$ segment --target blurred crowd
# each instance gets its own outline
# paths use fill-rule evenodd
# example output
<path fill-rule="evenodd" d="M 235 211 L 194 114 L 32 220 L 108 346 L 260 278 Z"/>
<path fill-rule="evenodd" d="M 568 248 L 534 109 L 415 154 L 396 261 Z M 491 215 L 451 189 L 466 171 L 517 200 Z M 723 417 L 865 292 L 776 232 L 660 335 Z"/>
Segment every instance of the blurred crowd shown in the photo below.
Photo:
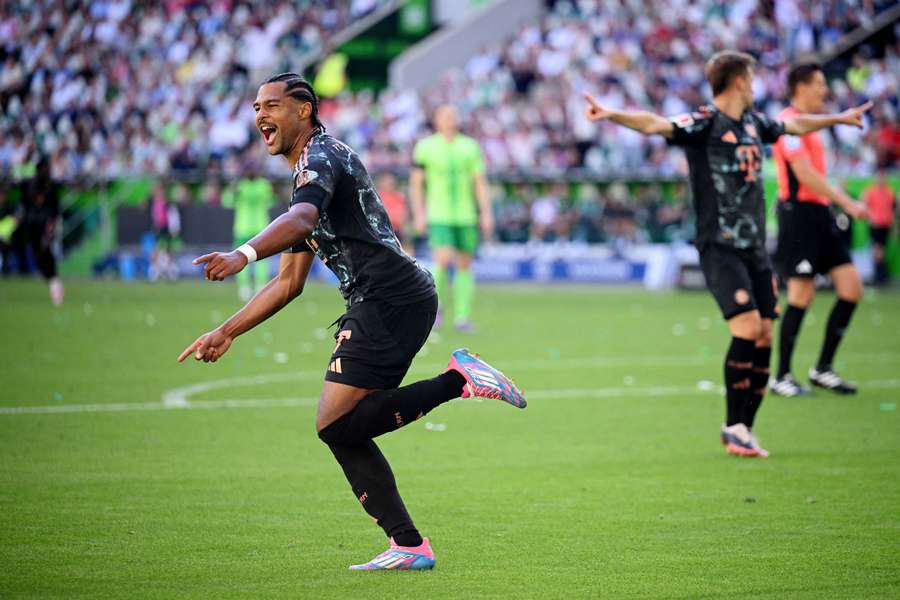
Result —
<path fill-rule="evenodd" d="M 608 185 L 578 184 L 571 185 L 558 183 L 541 186 L 520 183 L 509 186 L 494 186 L 493 191 L 497 241 L 509 243 L 586 243 L 590 244 L 605 243 L 614 247 L 635 243 L 664 243 L 690 240 L 693 234 L 693 221 L 690 216 L 686 186 L 680 183 L 674 184 L 645 183 L 628 186 L 622 183 Z"/>
<path fill-rule="evenodd" d="M 126 175 L 215 168 L 244 150 L 251 139 L 252 111 L 248 98 L 259 80 L 276 72 L 289 70 L 304 55 L 318 52 L 332 35 L 384 4 L 384 0 L 303 0 L 291 3 L 262 0 L 168 0 L 154 3 L 125 0 L 16 0 L 0 3 L 0 177 L 30 178 L 39 155 L 49 156 L 54 177 L 65 180 L 86 176 L 110 178 Z"/>
<path fill-rule="evenodd" d="M 625 129 L 585 121 L 580 91 L 591 91 L 600 102 L 619 107 L 646 107 L 668 115 L 684 112 L 707 100 L 702 65 L 719 48 L 740 48 L 760 58 L 756 93 L 759 107 L 772 115 L 784 104 L 785 68 L 795 56 L 832 46 L 846 31 L 870 21 L 891 2 L 876 0 L 829 0 L 820 2 L 739 0 L 558 0 L 541 22 L 524 24 L 514 37 L 481 49 L 462 69 L 451 71 L 421 95 L 410 90 L 346 93 L 322 103 L 321 117 L 332 132 L 358 150 L 372 171 L 407 169 L 414 142 L 428 130 L 428 117 L 435 106 L 448 101 L 460 106 L 465 131 L 480 140 L 490 171 L 552 178 L 576 168 L 595 176 L 680 176 L 685 170 L 683 154 L 667 148 L 662 139 L 647 139 Z M 168 175 L 189 172 L 231 178 L 251 162 L 274 174 L 283 174 L 283 164 L 267 159 L 255 136 L 249 99 L 264 76 L 291 68 L 302 55 L 318 51 L 331 35 L 381 5 L 385 0 L 308 0 L 289 3 L 248 0 L 137 2 L 130 0 L 0 2 L 0 177 L 28 178 L 41 154 L 49 157 L 54 178 L 68 180 L 87 176 L 109 178 L 138 174 Z M 832 82 L 834 110 L 872 98 L 877 104 L 866 132 L 843 127 L 826 136 L 836 158 L 834 173 L 871 173 L 878 163 L 896 167 L 899 155 L 898 92 L 900 85 L 900 43 L 873 57 L 863 52 L 853 57 L 845 76 Z"/>
<path fill-rule="evenodd" d="M 620 175 L 673 176 L 685 173 L 683 153 L 668 148 L 662 138 L 652 139 L 610 124 L 593 125 L 584 119 L 581 91 L 591 91 L 600 102 L 615 107 L 648 108 L 670 116 L 685 112 L 709 100 L 703 70 L 706 59 L 717 50 L 733 47 L 757 56 L 756 98 L 759 108 L 774 116 L 784 105 L 786 71 L 792 60 L 813 50 L 832 47 L 844 32 L 868 21 L 893 2 L 838 0 L 812 3 L 788 0 L 778 2 L 694 0 L 580 0 L 554 2 L 552 11 L 542 22 L 524 24 L 512 39 L 486 47 L 470 59 L 462 70 L 450 72 L 421 95 L 408 91 L 390 91 L 377 100 L 368 94 L 349 95 L 335 105 L 330 121 L 337 134 L 364 151 L 369 164 L 378 168 L 401 168 L 408 164 L 411 144 L 428 129 L 427 117 L 436 106 L 449 101 L 460 106 L 466 132 L 481 140 L 491 171 L 534 173 L 552 177 L 579 167 L 601 177 Z M 832 110 L 849 107 L 870 98 L 876 102 L 871 125 L 864 133 L 844 127 L 826 136 L 836 158 L 833 173 L 871 173 L 879 163 L 896 166 L 900 152 L 898 92 L 900 85 L 900 43 L 886 48 L 882 58 L 856 54 L 846 78 L 832 81 Z"/>

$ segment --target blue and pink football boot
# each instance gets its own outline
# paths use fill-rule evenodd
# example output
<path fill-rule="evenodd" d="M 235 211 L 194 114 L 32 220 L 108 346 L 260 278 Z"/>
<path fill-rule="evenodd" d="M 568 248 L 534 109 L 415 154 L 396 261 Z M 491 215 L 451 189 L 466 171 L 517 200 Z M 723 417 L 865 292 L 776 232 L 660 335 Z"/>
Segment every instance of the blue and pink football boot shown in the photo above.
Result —
<path fill-rule="evenodd" d="M 466 382 L 461 398 L 470 398 L 475 397 L 501 400 L 519 408 L 526 408 L 526 401 L 524 395 L 512 380 L 480 358 L 477 354 L 473 354 L 467 349 L 458 349 L 452 353 L 448 366 L 448 370 L 455 370 L 465 378 Z"/>
<path fill-rule="evenodd" d="M 350 570 L 429 570 L 435 566 L 435 557 L 427 536 L 418 547 L 405 547 L 396 545 L 392 537 L 389 549 L 379 554 L 367 563 L 349 566 Z"/>

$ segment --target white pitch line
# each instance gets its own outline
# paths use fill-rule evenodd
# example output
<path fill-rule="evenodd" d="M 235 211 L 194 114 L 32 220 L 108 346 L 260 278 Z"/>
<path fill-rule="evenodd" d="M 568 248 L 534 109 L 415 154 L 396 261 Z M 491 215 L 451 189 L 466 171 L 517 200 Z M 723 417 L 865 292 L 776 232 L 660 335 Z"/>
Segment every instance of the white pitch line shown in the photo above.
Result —
<path fill-rule="evenodd" d="M 541 359 L 507 360 L 503 362 L 503 369 L 507 374 L 517 370 L 604 368 L 635 366 L 643 368 L 657 366 L 700 366 L 711 362 L 720 363 L 721 357 L 706 358 L 675 356 L 651 356 L 638 359 L 627 357 L 594 356 L 562 359 Z M 265 374 L 207 381 L 165 391 L 161 401 L 170 408 L 183 407 L 193 395 L 226 388 L 303 380 L 320 380 L 324 378 L 324 368 L 320 370 L 300 371 L 285 373 Z M 875 354 L 861 354 L 851 355 L 855 361 L 873 362 L 893 358 L 900 358 L 900 354 L 889 353 Z M 436 363 L 414 364 L 409 371 L 413 373 L 424 372 L 433 373 L 445 369 L 447 365 Z"/>
<path fill-rule="evenodd" d="M 212 410 L 227 409 L 312 407 L 318 404 L 318 397 L 301 397 L 299 398 L 268 398 L 183 401 L 176 403 L 155 402 L 145 403 L 78 404 L 39 406 L 0 407 L 0 415 L 90 413 L 141 411 Z M 718 397 L 720 393 L 718 389 L 702 390 L 695 386 L 629 386 L 623 387 L 555 389 L 537 389 L 526 393 L 528 400 L 542 400 L 590 398 L 608 398 L 645 396 L 664 397 L 703 395 Z M 900 389 L 900 379 L 862 381 L 861 385 L 871 389 Z M 256 378 L 238 378 L 243 381 Z"/>

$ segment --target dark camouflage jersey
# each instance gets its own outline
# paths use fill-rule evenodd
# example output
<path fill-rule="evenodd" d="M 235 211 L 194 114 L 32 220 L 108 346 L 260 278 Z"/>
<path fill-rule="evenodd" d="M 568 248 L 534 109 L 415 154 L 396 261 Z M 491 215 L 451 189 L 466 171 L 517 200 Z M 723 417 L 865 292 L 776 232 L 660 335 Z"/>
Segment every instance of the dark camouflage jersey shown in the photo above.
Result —
<path fill-rule="evenodd" d="M 698 111 L 671 118 L 674 128 L 670 144 L 685 147 L 689 167 L 691 188 L 697 221 L 696 246 L 702 249 L 711 242 L 743 250 L 764 251 L 765 241 L 765 207 L 762 171 L 763 144 L 773 144 L 784 132 L 784 124 L 750 110 L 745 111 L 740 121 L 734 120 L 712 106 L 703 106 Z"/>
<path fill-rule="evenodd" d="M 338 277 L 341 293 L 349 305 L 366 300 L 380 300 L 399 305 L 422 301 L 436 295 L 432 276 L 402 250 L 380 198 L 368 173 L 356 153 L 347 146 L 323 131 L 314 135 L 307 144 L 294 170 L 294 183 L 291 205 L 303 202 L 314 204 L 319 210 L 319 219 L 306 244 L 292 248 L 292 252 L 313 250 L 322 261 Z"/>

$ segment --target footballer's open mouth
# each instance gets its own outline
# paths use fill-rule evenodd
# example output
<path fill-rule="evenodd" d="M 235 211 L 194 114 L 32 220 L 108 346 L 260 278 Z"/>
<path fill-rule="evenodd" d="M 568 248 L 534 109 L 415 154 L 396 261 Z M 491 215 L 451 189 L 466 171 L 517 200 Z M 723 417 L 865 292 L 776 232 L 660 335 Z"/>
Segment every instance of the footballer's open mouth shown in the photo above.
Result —
<path fill-rule="evenodd" d="M 277 130 L 275 126 L 268 124 L 264 124 L 260 126 L 260 131 L 264 139 L 264 142 L 268 145 L 272 143 L 276 134 Z"/>

